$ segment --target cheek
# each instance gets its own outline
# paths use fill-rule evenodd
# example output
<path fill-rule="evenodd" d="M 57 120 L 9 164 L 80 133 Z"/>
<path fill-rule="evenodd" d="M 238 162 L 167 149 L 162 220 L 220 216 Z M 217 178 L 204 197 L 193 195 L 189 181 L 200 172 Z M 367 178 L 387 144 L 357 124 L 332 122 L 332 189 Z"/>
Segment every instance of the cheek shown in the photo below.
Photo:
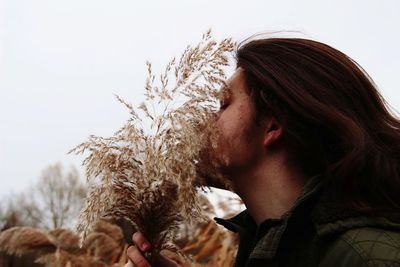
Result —
<path fill-rule="evenodd" d="M 219 134 L 219 142 L 223 151 L 227 152 L 231 149 L 238 149 L 243 141 L 243 133 L 247 126 L 246 121 L 245 114 L 239 110 L 228 110 L 221 114 L 221 115 L 217 122 L 217 127 Z"/>
<path fill-rule="evenodd" d="M 222 120 L 218 120 L 217 123 L 216 128 L 217 126 L 218 141 L 219 149 L 226 150 L 223 148 L 226 148 L 228 142 L 227 142 L 229 138 L 229 133 L 230 135 L 231 131 L 229 128 L 228 122 Z M 220 152 L 222 152 L 221 150 Z"/>
<path fill-rule="evenodd" d="M 219 132 L 220 139 L 225 137 L 225 138 L 231 135 L 236 131 L 235 122 L 236 122 L 235 119 L 236 119 L 234 115 L 232 115 L 232 112 L 228 111 L 226 111 L 221 114 L 216 123 L 216 126 Z"/>
<path fill-rule="evenodd" d="M 217 119 L 216 120 L 215 125 L 219 132 L 220 132 L 225 128 L 225 124 L 229 121 L 227 114 L 227 111 L 223 111 L 217 115 Z"/>
<path fill-rule="evenodd" d="M 229 150 L 232 145 L 233 134 L 234 132 L 234 128 L 232 124 L 233 123 L 232 119 L 229 119 L 228 113 L 224 111 L 219 118 L 216 123 L 217 132 L 218 136 L 217 140 L 218 144 L 218 153 L 224 158 L 229 154 Z"/>

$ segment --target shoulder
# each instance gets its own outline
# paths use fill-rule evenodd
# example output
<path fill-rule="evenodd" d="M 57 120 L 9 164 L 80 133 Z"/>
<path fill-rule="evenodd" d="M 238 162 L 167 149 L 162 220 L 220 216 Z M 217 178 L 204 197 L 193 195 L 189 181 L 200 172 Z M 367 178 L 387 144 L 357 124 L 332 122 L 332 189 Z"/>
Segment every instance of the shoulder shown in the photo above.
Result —
<path fill-rule="evenodd" d="M 378 228 L 368 227 L 360 227 L 362 228 L 351 229 L 344 232 L 329 246 L 320 264 L 321 267 L 336 266 L 400 266 L 400 232 L 392 231 Z"/>

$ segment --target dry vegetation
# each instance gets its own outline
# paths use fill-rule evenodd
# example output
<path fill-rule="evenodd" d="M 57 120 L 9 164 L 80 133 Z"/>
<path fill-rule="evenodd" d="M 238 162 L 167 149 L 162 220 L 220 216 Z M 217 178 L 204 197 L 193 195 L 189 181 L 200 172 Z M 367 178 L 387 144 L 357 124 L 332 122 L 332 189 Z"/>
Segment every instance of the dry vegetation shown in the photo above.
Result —
<path fill-rule="evenodd" d="M 100 266 L 123 267 L 127 261 L 126 252 L 128 245 L 124 239 L 123 230 L 114 223 L 101 220 L 95 224 L 92 232 L 88 235 L 81 248 L 79 235 L 71 231 L 63 229 L 41 230 L 30 227 L 14 227 L 2 232 L 0 236 L 0 250 L 9 254 L 21 256 L 30 255 L 35 262 L 47 267 L 95 267 Z M 225 267 L 232 266 L 236 253 L 238 240 L 236 235 L 221 228 L 212 221 L 188 225 L 182 225 L 179 237 L 176 241 L 182 253 L 191 258 L 193 263 L 191 266 L 196 267 L 210 266 L 217 267 Z M 208 216 L 215 215 L 213 206 L 208 202 L 207 198 L 202 197 L 201 204 L 205 209 Z M 229 202 L 234 205 L 237 199 L 221 198 L 218 204 Z M 225 211 L 226 215 L 235 211 L 231 209 Z"/>
<path fill-rule="evenodd" d="M 148 74 L 145 90 L 145 101 L 135 106 L 118 97 L 117 98 L 130 112 L 130 119 L 111 137 L 90 136 L 89 140 L 79 145 L 69 152 L 76 153 L 89 153 L 83 163 L 86 168 L 86 174 L 90 187 L 85 207 L 81 215 L 78 229 L 81 235 L 62 229 L 55 229 L 46 231 L 28 227 L 15 227 L 0 233 L 0 250 L 9 254 L 20 255 L 33 252 L 36 261 L 50 267 L 81 266 L 124 266 L 127 261 L 125 252 L 128 245 L 123 237 L 123 232 L 117 225 L 110 223 L 111 219 L 124 218 L 145 235 L 152 244 L 154 253 L 166 248 L 177 250 L 191 258 L 194 266 L 232 266 L 237 246 L 236 235 L 227 232 L 210 220 L 208 216 L 214 215 L 213 207 L 199 190 L 212 183 L 223 184 L 226 188 L 230 187 L 216 170 L 220 161 L 217 156 L 218 148 L 214 123 L 221 95 L 220 89 L 226 78 L 224 70 L 228 63 L 228 56 L 235 46 L 230 38 L 217 42 L 212 40 L 210 32 L 206 32 L 198 45 L 186 49 L 180 58 L 171 60 L 161 75 L 156 76 L 148 62 Z M 225 206 L 226 199 L 222 199 L 219 205 L 229 213 L 229 207 Z"/>
<path fill-rule="evenodd" d="M 226 78 L 224 70 L 228 63 L 228 55 L 235 47 L 231 39 L 226 39 L 218 43 L 212 40 L 210 32 L 206 32 L 198 46 L 187 48 L 179 60 L 171 59 L 162 75 L 156 76 L 152 71 L 151 64 L 148 62 L 148 76 L 145 88 L 145 101 L 136 107 L 118 97 L 116 98 L 130 110 L 130 120 L 112 136 L 107 138 L 91 136 L 88 141 L 81 144 L 71 151 L 77 153 L 90 152 L 89 156 L 84 161 L 87 178 L 92 184 L 92 189 L 87 200 L 87 204 L 82 214 L 79 228 L 84 239 L 98 219 L 106 217 L 125 218 L 131 221 L 151 242 L 156 253 L 165 248 L 173 248 L 172 242 L 175 238 L 178 225 L 184 222 L 191 222 L 203 218 L 199 204 L 198 186 L 207 185 L 202 178 L 205 171 L 201 166 L 207 166 L 207 176 L 223 181 L 215 170 L 209 167 L 218 165 L 215 155 L 217 147 L 214 121 L 220 95 L 220 89 Z M 209 160 L 205 164 L 204 159 Z"/>
<path fill-rule="evenodd" d="M 122 236 L 122 230 L 117 226 L 104 221 L 99 221 L 95 228 L 95 231 L 88 235 L 88 237 L 82 247 L 80 245 L 80 237 L 75 233 L 65 229 L 55 229 L 46 231 L 28 227 L 13 227 L 1 233 L 0 238 L 0 248 L 9 254 L 23 255 L 28 254 L 34 255 L 37 263 L 41 263 L 47 267 L 82 266 L 112 266 L 122 255 L 124 242 Z"/>

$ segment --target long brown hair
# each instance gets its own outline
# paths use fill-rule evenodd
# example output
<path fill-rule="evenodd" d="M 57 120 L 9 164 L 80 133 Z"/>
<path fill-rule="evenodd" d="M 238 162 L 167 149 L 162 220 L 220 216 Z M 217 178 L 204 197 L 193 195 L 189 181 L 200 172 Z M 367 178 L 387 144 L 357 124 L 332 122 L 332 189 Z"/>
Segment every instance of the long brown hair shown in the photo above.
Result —
<path fill-rule="evenodd" d="M 400 211 L 400 120 L 390 113 L 385 102 L 368 74 L 353 60 L 341 52 L 325 44 L 312 40 L 297 38 L 269 38 L 247 41 L 239 46 L 237 53 L 237 66 L 244 69 L 247 85 L 255 102 L 259 117 L 265 115 L 272 115 L 284 126 L 283 141 L 305 174 L 311 176 L 320 175 L 324 180 L 325 185 L 336 198 L 349 207 L 368 214 L 379 214 L 383 212 Z"/>

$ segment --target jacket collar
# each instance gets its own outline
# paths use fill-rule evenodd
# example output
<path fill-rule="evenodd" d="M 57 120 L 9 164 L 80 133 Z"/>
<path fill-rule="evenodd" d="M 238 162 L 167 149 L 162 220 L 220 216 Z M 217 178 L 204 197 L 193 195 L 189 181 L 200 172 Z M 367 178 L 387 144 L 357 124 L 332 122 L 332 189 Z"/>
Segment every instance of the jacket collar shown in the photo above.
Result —
<path fill-rule="evenodd" d="M 359 217 L 347 218 L 342 220 L 338 220 L 330 223 L 316 224 L 316 228 L 318 236 L 324 236 L 338 233 L 343 232 L 350 229 L 362 227 L 371 227 L 390 230 L 394 230 L 399 231 L 400 229 L 400 224 L 392 221 L 384 217 L 377 217 L 357 216 Z"/>
<path fill-rule="evenodd" d="M 340 208 L 325 198 L 323 192 L 321 180 L 318 176 L 310 179 L 303 189 L 303 191 L 290 210 L 283 215 L 280 219 L 269 219 L 257 226 L 246 209 L 234 217 L 226 220 L 219 218 L 214 218 L 216 222 L 222 225 L 231 231 L 236 232 L 241 236 L 249 233 L 249 230 L 254 235 L 265 233 L 255 246 L 249 258 L 267 259 L 271 259 L 275 257 L 288 225 L 301 225 L 308 218 L 314 226 L 317 234 L 320 237 L 328 235 L 341 233 L 352 228 L 363 227 L 374 227 L 386 229 L 395 229 L 400 230 L 400 222 L 397 215 L 384 215 L 384 217 L 377 217 L 365 216 L 358 212 Z"/>
<path fill-rule="evenodd" d="M 372 227 L 390 230 L 400 230 L 400 212 L 381 212 L 374 216 L 366 215 L 361 212 L 349 209 L 339 205 L 327 197 L 327 194 L 322 194 L 321 198 L 313 209 L 311 216 L 318 235 L 322 236 L 339 233 L 343 232 L 350 229 L 362 227 Z"/>

